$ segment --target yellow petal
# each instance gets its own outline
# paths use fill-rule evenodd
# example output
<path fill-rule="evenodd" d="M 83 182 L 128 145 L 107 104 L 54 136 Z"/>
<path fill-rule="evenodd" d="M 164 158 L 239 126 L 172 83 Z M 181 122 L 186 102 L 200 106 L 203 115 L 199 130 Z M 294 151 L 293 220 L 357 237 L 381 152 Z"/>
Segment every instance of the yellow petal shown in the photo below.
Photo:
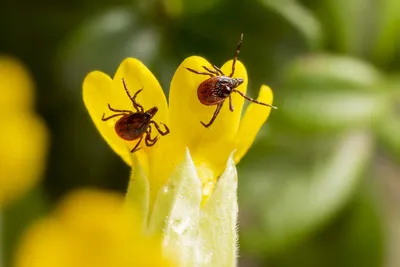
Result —
<path fill-rule="evenodd" d="M 107 117 L 110 113 L 108 111 L 107 104 L 112 97 L 112 79 L 107 75 L 98 71 L 94 71 L 87 75 L 83 83 L 83 99 L 86 107 L 96 127 L 102 136 L 111 147 L 127 164 L 131 165 L 131 157 L 129 149 L 125 143 L 115 132 L 114 127 L 115 121 L 110 120 L 106 122 L 100 120 L 105 112 Z"/>
<path fill-rule="evenodd" d="M 47 151 L 48 132 L 42 120 L 38 117 L 30 113 L 20 112 L 16 114 L 11 114 L 4 116 L 0 115 L 0 120 L 3 124 L 0 141 L 0 206 L 15 199 L 23 194 L 36 184 L 42 176 L 44 170 Z"/>
<path fill-rule="evenodd" d="M 205 81 L 209 77 L 205 75 L 201 75 L 190 72 L 185 68 L 191 68 L 200 71 L 204 70 L 201 66 L 206 66 L 212 68 L 211 64 L 201 57 L 194 56 L 186 59 L 178 68 L 172 80 L 171 85 L 169 98 L 170 108 L 170 122 L 177 142 L 181 142 L 176 151 L 183 154 L 186 145 L 191 152 L 196 165 L 209 166 L 209 170 L 202 168 L 205 174 L 199 173 L 204 183 L 210 179 L 214 180 L 219 173 L 214 173 L 215 168 L 222 171 L 225 165 L 230 152 L 226 149 L 232 142 L 238 128 L 242 108 L 244 100 L 240 95 L 233 93 L 232 97 L 234 108 L 234 112 L 229 111 L 229 103 L 228 98 L 226 101 L 214 123 L 209 128 L 205 128 L 200 122 L 201 121 L 208 123 L 211 119 L 217 106 L 208 106 L 201 104 L 197 97 L 197 89 L 201 82 Z M 244 79 L 243 84 L 237 88 L 245 94 L 247 86 L 247 73 L 245 68 L 241 62 L 237 60 L 236 69 L 234 77 L 239 77 Z M 221 69 L 228 76 L 231 71 L 232 62 L 228 61 Z"/>
<path fill-rule="evenodd" d="M 4 56 L 0 56 L 0 110 L 2 114 L 6 113 L 14 113 L 20 110 L 28 110 L 32 107 L 34 95 L 33 92 L 33 83 L 29 73 L 21 63 L 17 60 L 13 58 Z"/>
<path fill-rule="evenodd" d="M 227 101 L 225 107 L 218 116 L 218 119 L 222 121 L 221 123 L 221 127 L 220 131 L 224 131 L 227 129 L 231 131 L 234 135 L 237 131 L 241 117 L 243 106 L 245 99 L 237 93 L 232 93 L 232 97 L 234 109 L 233 113 L 229 109 L 229 102 Z M 235 89 L 240 91 L 245 95 L 247 91 L 248 79 L 247 72 L 243 64 L 239 61 L 237 61 L 233 78 L 240 78 L 244 79 L 244 83 Z M 223 65 L 221 69 L 225 74 L 229 75 L 232 70 L 232 59 Z"/>
<path fill-rule="evenodd" d="M 109 103 L 119 109 L 125 109 L 135 111 L 135 110 L 131 101 L 128 97 L 124 89 L 122 78 L 124 79 L 128 89 L 132 95 L 139 90 L 143 89 L 137 96 L 136 101 L 143 106 L 145 111 L 157 106 L 158 112 L 153 118 L 157 123 L 161 122 L 167 124 L 168 122 L 168 108 L 165 95 L 158 81 L 147 67 L 143 63 L 136 59 L 132 58 L 127 58 L 120 65 L 114 77 L 112 87 L 113 93 L 112 97 L 109 101 Z"/>
<path fill-rule="evenodd" d="M 151 237 L 144 235 L 136 213 L 132 210 L 127 211 L 123 206 L 123 200 L 121 196 L 109 193 L 89 190 L 83 190 L 70 195 L 58 208 L 52 215 L 33 226 L 23 238 L 17 254 L 16 267 L 51 267 L 55 266 L 64 267 L 79 267 L 94 266 L 99 267 L 152 266 L 174 266 L 163 257 L 162 252 L 161 240 L 159 236 Z"/>
<path fill-rule="evenodd" d="M 236 165 L 246 153 L 254 141 L 260 129 L 267 119 L 271 111 L 271 108 L 257 104 L 251 103 L 247 108 L 245 114 L 242 119 L 240 125 L 235 141 L 236 151 L 233 157 Z M 272 105 L 273 99 L 273 94 L 271 89 L 267 86 L 263 85 L 260 90 L 257 100 L 268 104 Z"/>
<path fill-rule="evenodd" d="M 108 109 L 108 103 L 113 109 L 124 110 L 128 110 L 133 112 L 137 112 L 133 104 L 125 90 L 122 79 L 124 79 L 128 90 L 132 96 L 139 90 L 143 88 L 143 91 L 137 95 L 136 102 L 143 106 L 145 111 L 153 107 L 157 107 L 158 111 L 153 119 L 158 123 L 162 122 L 168 125 L 168 121 L 167 104 L 165 96 L 158 82 L 151 72 L 139 61 L 132 58 L 128 58 L 121 63 L 112 81 L 107 75 L 100 72 L 93 72 L 88 75 L 84 82 L 83 90 L 84 100 L 87 108 L 96 126 L 99 130 L 104 138 L 117 154 L 121 156 L 130 166 L 132 161 L 130 150 L 137 144 L 136 140 L 129 142 L 122 140 L 116 133 L 114 129 L 116 123 L 120 117 L 116 117 L 107 121 L 101 121 L 103 114 L 107 117 L 116 113 Z M 155 151 L 164 138 L 160 138 L 156 145 L 150 148 L 146 146 L 143 139 L 140 147 L 143 148 L 135 153 L 144 169 L 148 174 L 149 158 L 149 151 Z M 157 135 L 156 129 L 153 128 L 152 137 Z"/>
<path fill-rule="evenodd" d="M 112 87 L 113 92 L 113 97 L 109 100 L 112 107 L 119 109 L 135 110 L 131 101 L 128 97 L 124 88 L 122 81 L 123 78 L 132 97 L 138 90 L 143 89 L 137 96 L 136 101 L 143 106 L 144 110 L 146 111 L 154 107 L 158 107 L 158 111 L 152 120 L 159 124 L 162 130 L 165 130 L 161 123 L 168 125 L 168 107 L 165 95 L 158 81 L 147 67 L 143 63 L 136 59 L 132 58 L 127 58 L 120 65 L 114 77 Z M 143 139 L 140 146 L 142 149 L 135 153 L 142 166 L 152 166 L 152 163 L 160 152 L 160 148 L 165 144 L 167 136 L 161 136 L 155 145 L 151 147 L 147 147 Z M 152 138 L 159 134 L 156 129 L 152 126 Z M 136 141 L 131 142 L 131 147 L 133 147 Z M 148 168 L 144 167 L 147 174 L 149 172 Z"/>

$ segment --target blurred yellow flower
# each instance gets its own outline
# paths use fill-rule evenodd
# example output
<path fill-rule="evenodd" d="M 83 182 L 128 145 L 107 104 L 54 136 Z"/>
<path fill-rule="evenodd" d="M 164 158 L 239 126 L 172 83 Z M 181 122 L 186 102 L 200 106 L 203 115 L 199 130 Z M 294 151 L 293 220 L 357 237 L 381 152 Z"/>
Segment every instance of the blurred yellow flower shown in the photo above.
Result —
<path fill-rule="evenodd" d="M 0 121 L 2 125 L 0 144 L 0 205 L 8 202 L 16 198 L 24 193 L 34 185 L 42 175 L 44 169 L 48 137 L 47 130 L 42 120 L 37 116 L 33 110 L 33 86 L 31 78 L 27 71 L 21 63 L 11 57 L 0 56 Z"/>
<path fill-rule="evenodd" d="M 126 209 L 122 196 L 112 193 L 86 189 L 70 194 L 51 215 L 34 225 L 24 236 L 16 256 L 16 267 L 95 267 L 100 267 L 161 266 L 173 266 L 169 261 L 163 258 L 162 253 L 161 238 L 143 236 L 140 218 L 130 209 Z"/>
<path fill-rule="evenodd" d="M 137 59 L 129 58 L 123 61 L 119 67 L 113 79 L 101 72 L 95 71 L 88 74 L 83 84 L 83 99 L 93 121 L 103 137 L 117 154 L 121 156 L 127 164 L 132 165 L 133 160 L 130 151 L 135 143 L 122 140 L 114 131 L 114 124 L 120 117 L 105 122 L 101 120 L 103 113 L 109 114 L 107 104 L 116 109 L 132 110 L 132 104 L 123 88 L 122 77 L 132 95 L 143 87 L 143 91 L 137 96 L 137 101 L 147 110 L 153 107 L 158 107 L 158 112 L 153 119 L 158 123 L 164 123 L 169 126 L 171 133 L 166 136 L 162 136 L 154 147 L 146 147 L 143 141 L 140 150 L 134 153 L 149 179 L 153 199 L 175 168 L 185 158 L 185 149 L 188 148 L 195 164 L 199 176 L 203 185 L 203 196 L 208 196 L 212 193 L 217 177 L 222 174 L 230 155 L 235 149 L 234 160 L 237 164 L 252 144 L 260 128 L 267 118 L 271 108 L 251 103 L 248 107 L 243 117 L 241 117 L 244 100 L 239 94 L 232 94 L 234 112 L 230 111 L 228 105 L 224 106 L 213 125 L 209 128 L 204 128 L 199 121 L 209 121 L 215 111 L 215 107 L 206 106 L 200 103 L 197 97 L 197 88 L 207 77 L 189 72 L 186 68 L 199 69 L 203 66 L 212 66 L 206 59 L 196 56 L 192 56 L 183 61 L 172 78 L 169 96 L 169 107 L 161 86 L 151 72 Z M 246 94 L 248 77 L 244 65 L 238 60 L 234 77 L 244 79 L 244 83 L 236 89 Z M 258 100 L 272 105 L 273 94 L 270 88 L 264 85 L 260 89 Z M 230 72 L 232 61 L 228 61 L 221 69 L 226 73 Z"/>

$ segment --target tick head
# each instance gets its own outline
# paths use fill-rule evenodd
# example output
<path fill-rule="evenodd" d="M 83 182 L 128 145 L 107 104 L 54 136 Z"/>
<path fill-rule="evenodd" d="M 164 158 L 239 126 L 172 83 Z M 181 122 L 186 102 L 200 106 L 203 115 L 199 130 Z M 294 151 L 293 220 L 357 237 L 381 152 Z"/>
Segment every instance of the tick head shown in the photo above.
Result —
<path fill-rule="evenodd" d="M 232 90 L 239 86 L 239 85 L 243 83 L 243 79 L 241 78 L 232 78 L 224 76 L 218 76 L 217 79 L 218 79 L 215 85 L 216 89 L 220 92 L 220 97 L 228 97 L 232 92 Z"/>
<path fill-rule="evenodd" d="M 150 109 L 145 112 L 150 118 L 149 119 L 153 118 L 156 113 L 158 112 L 158 108 L 156 107 L 154 107 Z"/>
<path fill-rule="evenodd" d="M 234 82 L 234 88 L 235 88 L 242 84 L 244 80 L 242 79 L 244 78 L 233 78 Z"/>

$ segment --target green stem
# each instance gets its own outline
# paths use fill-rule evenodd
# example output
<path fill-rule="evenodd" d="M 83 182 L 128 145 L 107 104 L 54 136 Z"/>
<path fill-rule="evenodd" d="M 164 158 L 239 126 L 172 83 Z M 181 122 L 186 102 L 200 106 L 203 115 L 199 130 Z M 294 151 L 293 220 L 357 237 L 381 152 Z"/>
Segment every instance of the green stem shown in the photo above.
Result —
<path fill-rule="evenodd" d="M 126 201 L 127 208 L 133 209 L 139 212 L 140 217 L 142 221 L 143 230 L 147 228 L 148 215 L 149 209 L 149 196 L 150 192 L 148 180 L 145 174 L 136 157 L 134 157 L 134 161 L 132 167 L 128 189 L 125 197 Z"/>
<path fill-rule="evenodd" d="M 4 248 L 3 231 L 3 217 L 2 210 L 0 210 L 0 266 L 4 266 L 4 259 L 3 252 L 4 254 L 3 248 Z"/>

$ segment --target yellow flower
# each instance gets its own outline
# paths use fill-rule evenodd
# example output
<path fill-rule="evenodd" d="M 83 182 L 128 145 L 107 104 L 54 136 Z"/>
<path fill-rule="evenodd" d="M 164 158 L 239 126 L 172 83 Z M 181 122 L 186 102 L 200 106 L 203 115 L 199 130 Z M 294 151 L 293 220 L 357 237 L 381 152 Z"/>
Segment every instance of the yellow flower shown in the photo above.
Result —
<path fill-rule="evenodd" d="M 20 62 L 12 58 L 0 56 L 0 121 L 2 125 L 0 143 L 0 205 L 8 202 L 16 198 L 24 193 L 34 185 L 42 175 L 47 148 L 47 130 L 41 119 L 37 116 L 33 110 L 33 87 L 31 78 L 27 71 Z"/>
<path fill-rule="evenodd" d="M 130 182 L 125 202 L 135 205 L 140 214 L 141 224 L 145 226 L 146 232 L 163 235 L 163 251 L 166 255 L 177 254 L 178 266 L 195 266 L 199 267 L 214 266 L 228 267 L 236 266 L 237 256 L 237 176 L 235 166 L 249 149 L 262 125 L 270 113 L 271 108 L 251 103 L 241 119 L 244 100 L 238 93 L 232 94 L 233 112 L 229 110 L 229 104 L 224 105 L 215 121 L 208 129 L 199 122 L 209 122 L 216 110 L 216 106 L 204 106 L 197 97 L 197 87 L 209 77 L 191 72 L 186 69 L 202 70 L 202 66 L 213 66 L 201 57 L 194 56 L 188 58 L 180 65 L 172 78 L 168 105 L 164 93 L 155 77 L 140 61 L 130 58 L 123 61 L 112 79 L 102 72 L 94 71 L 87 76 L 83 84 L 83 99 L 93 121 L 103 137 L 117 154 L 132 167 Z M 157 107 L 158 111 L 152 118 L 156 124 L 166 124 L 170 129 L 170 134 L 161 137 L 155 145 L 148 147 L 143 141 L 140 145 L 141 149 L 133 154 L 129 152 L 135 147 L 137 141 L 129 142 L 125 141 L 118 136 L 114 128 L 121 115 L 104 122 L 103 118 L 115 114 L 108 106 L 114 109 L 135 111 L 135 107 L 124 88 L 124 81 L 131 96 L 137 95 L 136 101 L 147 110 Z M 234 78 L 241 78 L 245 81 L 236 89 L 246 94 L 248 77 L 246 70 L 242 63 L 237 61 Z M 272 105 L 272 92 L 269 87 L 263 85 L 260 90 L 258 100 Z M 230 73 L 233 61 L 228 61 L 221 68 L 224 73 Z M 151 139 L 157 134 L 154 127 Z"/>
<path fill-rule="evenodd" d="M 122 197 L 115 194 L 86 189 L 76 192 L 67 197 L 52 214 L 29 229 L 23 238 L 17 254 L 15 267 L 87 267 L 92 266 L 99 267 L 158 266 L 173 266 L 167 259 L 163 258 L 160 238 L 144 236 L 137 215 L 131 211 L 125 208 Z"/>
<path fill-rule="evenodd" d="M 132 165 L 133 160 L 131 150 L 136 142 L 126 142 L 119 137 L 114 130 L 114 126 L 119 117 L 105 122 L 101 120 L 104 113 L 108 116 L 114 114 L 108 109 L 107 104 L 116 109 L 134 110 L 132 104 L 125 91 L 121 80 L 124 79 L 132 95 L 143 87 L 143 91 L 137 96 L 137 101 L 147 110 L 153 107 L 158 107 L 158 112 L 154 117 L 155 122 L 167 124 L 170 129 L 170 134 L 166 136 L 161 136 L 158 142 L 152 147 L 146 147 L 144 142 L 140 145 L 142 149 L 134 153 L 149 179 L 150 186 L 153 200 L 161 187 L 175 168 L 185 158 L 185 149 L 188 148 L 195 164 L 199 176 L 203 185 L 203 196 L 209 196 L 212 192 L 217 178 L 223 172 L 230 154 L 235 150 L 234 159 L 235 163 L 239 162 L 253 142 L 260 128 L 267 118 L 271 108 L 251 103 L 248 107 L 242 119 L 241 117 L 244 100 L 238 93 L 232 94 L 234 112 L 230 111 L 227 102 L 223 107 L 220 113 L 211 127 L 205 128 L 199 121 L 209 122 L 215 110 L 215 106 L 206 106 L 200 103 L 197 97 L 197 89 L 200 83 L 209 77 L 189 72 L 186 68 L 201 70 L 203 66 L 212 66 L 205 59 L 197 56 L 193 56 L 184 60 L 175 73 L 171 82 L 168 105 L 163 91 L 159 83 L 149 70 L 137 59 L 129 58 L 123 61 L 112 79 L 107 75 L 98 71 L 94 71 L 87 76 L 83 84 L 83 99 L 93 121 L 103 137 L 117 154 L 122 157 L 127 164 Z M 244 79 L 244 83 L 236 89 L 246 94 L 248 77 L 244 65 L 238 60 L 234 77 Z M 262 85 L 257 100 L 271 104 L 273 96 L 269 87 Z M 230 73 L 232 61 L 228 61 L 221 68 L 224 73 Z"/>

